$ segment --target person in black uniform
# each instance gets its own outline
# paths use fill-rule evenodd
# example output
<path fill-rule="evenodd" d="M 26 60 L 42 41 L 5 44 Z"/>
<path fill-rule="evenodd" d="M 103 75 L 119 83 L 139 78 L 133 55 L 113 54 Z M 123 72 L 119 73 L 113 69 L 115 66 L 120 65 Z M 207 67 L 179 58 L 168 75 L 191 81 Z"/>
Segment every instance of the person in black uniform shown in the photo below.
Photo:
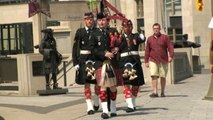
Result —
<path fill-rule="evenodd" d="M 39 51 L 43 56 L 43 60 L 44 70 L 46 82 L 46 88 L 47 90 L 51 89 L 50 86 L 50 74 L 52 74 L 53 85 L 53 89 L 58 89 L 57 77 L 58 63 L 59 65 L 58 58 L 58 52 L 56 46 L 56 42 L 53 36 L 53 30 L 51 29 L 45 29 L 40 32 L 43 32 L 45 34 L 43 39 L 42 40 L 40 45 L 39 46 Z"/>
<path fill-rule="evenodd" d="M 102 13 L 98 13 L 97 16 L 97 27 L 98 27 L 92 34 L 92 41 L 90 45 L 91 45 L 92 49 L 92 53 L 95 57 L 95 67 L 96 71 L 95 72 L 97 83 L 101 88 L 100 94 L 99 95 L 101 102 L 103 112 L 100 116 L 104 119 L 108 119 L 109 117 L 108 112 L 109 114 L 109 110 L 107 106 L 107 97 L 106 88 L 109 87 L 110 89 L 110 97 L 111 101 L 110 108 L 110 113 L 111 117 L 112 117 L 117 115 L 116 110 L 116 104 L 117 90 L 116 85 L 117 87 L 117 79 L 115 74 L 114 67 L 115 66 L 118 64 L 114 56 L 115 56 L 115 54 L 110 47 L 110 38 L 109 31 L 105 28 L 107 28 L 107 16 Z"/>
<path fill-rule="evenodd" d="M 122 22 L 122 29 L 124 33 L 123 34 L 123 39 L 120 46 L 119 47 L 120 57 L 119 64 L 121 69 L 123 73 L 124 87 L 124 92 L 126 101 L 128 105 L 128 107 L 126 110 L 126 112 L 132 112 L 136 109 L 135 100 L 137 96 L 139 89 L 140 86 L 144 84 L 145 84 L 144 79 L 143 70 L 142 70 L 140 58 L 138 50 L 141 43 L 145 42 L 145 37 L 141 34 L 136 33 L 132 33 L 133 25 L 130 19 Z"/>
<path fill-rule="evenodd" d="M 116 28 L 110 26 L 110 20 L 111 19 L 107 18 L 107 25 L 106 29 L 108 32 L 110 36 L 110 47 L 114 53 L 117 53 L 118 51 L 118 47 L 121 42 L 122 38 L 121 40 L 122 36 L 119 33 Z M 119 86 L 123 85 L 123 82 L 122 73 L 119 67 L 119 65 L 115 65 L 117 66 L 114 66 L 114 70 L 117 80 L 117 86 Z M 111 89 L 107 88 L 107 98 L 108 108 L 110 112 L 110 106 L 111 106 L 110 102 L 111 102 L 110 94 L 110 90 Z M 117 59 L 118 61 L 119 55 L 120 54 L 115 54 L 115 59 Z"/>
<path fill-rule="evenodd" d="M 77 30 L 75 35 L 73 48 L 72 55 L 73 63 L 76 70 L 76 80 L 75 78 L 76 83 L 80 85 L 84 85 L 84 92 L 86 99 L 87 107 L 87 111 L 88 115 L 94 114 L 94 109 L 97 111 L 99 107 L 99 98 L 98 96 L 101 88 L 95 85 L 95 93 L 96 93 L 94 97 L 94 106 L 93 106 L 91 98 L 92 96 L 90 86 L 90 84 L 96 84 L 96 82 L 94 72 L 95 72 L 94 65 L 94 57 L 91 53 L 91 48 L 89 45 L 91 41 L 91 33 L 96 29 L 94 26 L 94 16 L 91 11 L 84 14 L 84 21 L 85 27 L 81 28 L 80 28 Z"/>
<path fill-rule="evenodd" d="M 188 40 L 188 34 L 183 34 L 182 39 L 182 41 L 176 41 L 174 44 L 174 48 L 185 48 L 189 47 L 198 48 L 202 46 L 200 44 L 189 41 Z"/>

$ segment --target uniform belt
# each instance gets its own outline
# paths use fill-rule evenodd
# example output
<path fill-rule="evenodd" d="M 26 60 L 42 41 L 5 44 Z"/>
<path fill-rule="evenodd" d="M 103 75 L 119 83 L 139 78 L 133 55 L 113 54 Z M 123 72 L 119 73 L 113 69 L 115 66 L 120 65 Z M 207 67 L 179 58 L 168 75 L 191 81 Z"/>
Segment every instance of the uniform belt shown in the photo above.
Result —
<path fill-rule="evenodd" d="M 87 50 L 80 50 L 80 54 L 91 54 L 91 51 Z"/>
<path fill-rule="evenodd" d="M 120 57 L 124 57 L 132 55 L 139 55 L 138 51 L 132 51 L 128 52 L 125 52 L 120 54 Z"/>

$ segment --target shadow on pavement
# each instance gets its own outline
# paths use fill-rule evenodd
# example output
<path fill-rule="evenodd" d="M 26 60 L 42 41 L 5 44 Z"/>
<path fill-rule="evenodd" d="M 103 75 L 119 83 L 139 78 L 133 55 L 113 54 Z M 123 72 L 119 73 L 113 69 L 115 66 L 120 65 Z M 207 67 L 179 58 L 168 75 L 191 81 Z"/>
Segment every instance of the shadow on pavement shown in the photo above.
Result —
<path fill-rule="evenodd" d="M 188 97 L 188 95 L 166 95 L 165 99 L 167 97 Z"/>
<path fill-rule="evenodd" d="M 85 102 L 85 100 L 83 97 L 82 99 L 78 99 L 74 101 L 64 102 L 65 103 L 56 104 L 45 107 L 37 106 L 27 105 L 23 105 L 7 104 L 0 104 L 1 107 L 6 107 L 20 109 L 29 111 L 37 113 L 44 114 L 48 113 L 52 111 L 54 111 L 58 109 L 65 108 L 67 107 L 76 105 L 81 104 Z"/>
<path fill-rule="evenodd" d="M 164 110 L 168 110 L 168 108 L 154 107 L 152 108 L 137 108 L 134 112 L 121 114 L 118 114 L 117 117 L 122 116 L 122 117 L 126 116 L 139 115 L 152 114 L 156 114 L 159 112 L 150 112 L 151 109 L 152 110 L 160 110 L 158 109 Z M 126 107 L 118 107 L 117 111 L 118 110 L 124 110 L 125 112 Z M 149 112 L 147 112 L 148 110 Z"/>
<path fill-rule="evenodd" d="M 159 109 L 164 110 L 168 110 L 168 108 L 157 107 L 149 108 L 141 108 L 139 105 L 136 110 L 135 111 L 135 112 L 140 111 L 154 110 L 158 109 L 157 110 Z M 117 108 L 118 112 L 120 110 L 126 111 L 124 110 L 128 107 L 119 107 Z M 134 112 L 133 111 L 133 113 L 134 113 Z"/>
<path fill-rule="evenodd" d="M 151 113 L 141 112 L 134 112 L 130 113 L 119 114 L 115 117 L 120 117 L 129 116 L 142 115 L 149 114 Z M 152 114 L 156 113 L 157 112 L 152 112 Z"/>
<path fill-rule="evenodd" d="M 153 90 L 140 90 L 139 93 L 143 93 L 150 92 Z"/>

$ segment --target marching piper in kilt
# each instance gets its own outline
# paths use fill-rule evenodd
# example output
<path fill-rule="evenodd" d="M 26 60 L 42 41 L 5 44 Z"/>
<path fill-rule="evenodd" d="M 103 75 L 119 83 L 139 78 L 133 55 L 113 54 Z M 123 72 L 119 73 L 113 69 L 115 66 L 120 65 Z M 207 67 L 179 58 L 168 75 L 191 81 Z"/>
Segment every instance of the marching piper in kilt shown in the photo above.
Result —
<path fill-rule="evenodd" d="M 105 119 L 109 118 L 109 114 L 108 116 L 109 111 L 107 105 L 107 97 L 106 88 L 109 87 L 110 89 L 110 97 L 111 101 L 110 108 L 110 113 L 111 117 L 115 116 L 117 115 L 116 110 L 116 104 L 117 90 L 116 85 L 117 87 L 117 78 L 116 73 L 114 68 L 118 65 L 118 63 L 115 58 L 115 55 L 117 51 L 112 51 L 112 48 L 110 48 L 110 36 L 109 31 L 105 28 L 107 28 L 107 20 L 106 16 L 102 13 L 98 13 L 97 16 L 97 27 L 98 27 L 92 34 L 92 40 L 91 44 L 92 48 L 92 53 L 95 57 L 95 69 L 96 69 L 95 73 L 96 77 L 97 85 L 99 85 L 101 88 L 99 96 L 101 100 L 101 104 L 102 106 L 103 112 L 101 115 L 102 118 Z"/>
<path fill-rule="evenodd" d="M 122 22 L 123 38 L 122 36 L 123 39 L 120 46 L 119 47 L 120 56 L 119 65 L 122 70 L 123 74 L 124 88 L 123 93 L 124 91 L 126 101 L 128 105 L 128 107 L 126 110 L 126 112 L 132 112 L 136 109 L 135 100 L 137 96 L 139 89 L 139 87 L 145 83 L 144 80 L 143 70 L 142 70 L 140 58 L 138 50 L 141 43 L 145 42 L 145 38 L 142 33 L 140 35 L 137 33 L 132 33 L 133 26 L 131 20 L 127 20 Z"/>
<path fill-rule="evenodd" d="M 95 85 L 94 105 L 94 107 L 91 99 L 92 97 L 90 86 L 90 84 L 96 84 L 95 75 L 95 70 L 94 66 L 95 60 L 94 62 L 94 57 L 91 53 L 91 48 L 89 44 L 90 44 L 91 40 L 91 33 L 96 29 L 94 26 L 94 17 L 91 11 L 87 13 L 85 13 L 84 18 L 85 27 L 81 28 L 78 29 L 75 35 L 73 49 L 72 55 L 73 61 L 74 66 L 76 70 L 76 78 L 75 80 L 77 84 L 84 85 L 84 92 L 86 99 L 87 107 L 87 111 L 88 115 L 94 114 L 94 110 L 96 110 L 97 111 L 99 107 L 99 98 L 98 96 L 101 88 Z"/>

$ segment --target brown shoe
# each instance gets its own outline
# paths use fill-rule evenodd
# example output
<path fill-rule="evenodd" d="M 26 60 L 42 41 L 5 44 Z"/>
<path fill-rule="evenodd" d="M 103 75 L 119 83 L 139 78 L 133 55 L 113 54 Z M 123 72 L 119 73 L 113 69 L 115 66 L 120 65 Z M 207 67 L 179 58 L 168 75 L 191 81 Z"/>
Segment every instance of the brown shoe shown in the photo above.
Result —
<path fill-rule="evenodd" d="M 157 93 L 153 93 L 149 95 L 151 98 L 158 97 L 158 94 Z"/>
<path fill-rule="evenodd" d="M 161 97 L 166 97 L 164 93 L 161 93 Z"/>

